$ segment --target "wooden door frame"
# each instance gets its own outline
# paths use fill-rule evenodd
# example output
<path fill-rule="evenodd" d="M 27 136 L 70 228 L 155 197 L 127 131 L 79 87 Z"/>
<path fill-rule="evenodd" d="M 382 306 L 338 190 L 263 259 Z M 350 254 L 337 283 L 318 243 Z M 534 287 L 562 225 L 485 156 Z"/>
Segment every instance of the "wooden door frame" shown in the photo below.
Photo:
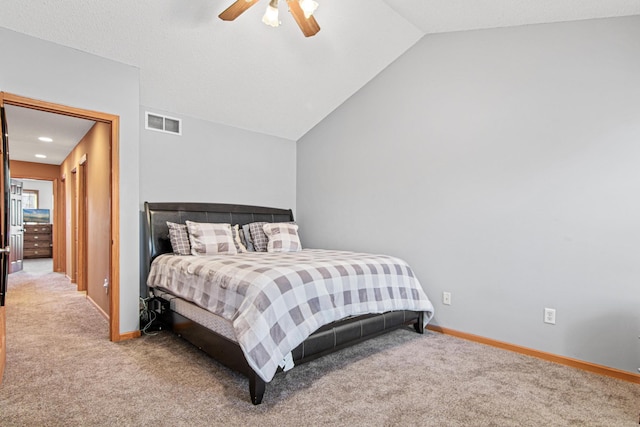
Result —
<path fill-rule="evenodd" d="M 88 291 L 87 264 L 87 236 L 88 232 L 87 228 L 86 185 L 86 153 L 78 164 L 76 177 L 78 187 L 76 192 L 77 206 L 77 214 L 76 221 L 78 246 L 76 253 L 77 282 L 78 290 Z"/>
<path fill-rule="evenodd" d="M 65 184 L 65 180 L 63 176 L 62 178 L 56 178 L 53 182 L 54 214 L 54 224 L 52 228 L 53 250 L 53 267 L 55 272 L 64 272 L 66 264 L 65 239 L 61 231 L 64 227 L 60 225 L 60 221 L 66 221 L 66 207 L 64 201 L 66 197 Z"/>
<path fill-rule="evenodd" d="M 78 165 L 71 170 L 72 182 L 70 187 L 72 191 L 71 199 L 71 234 L 72 238 L 71 247 L 71 281 L 77 285 L 77 290 L 85 292 L 88 291 L 87 277 L 86 273 L 87 267 L 87 242 L 86 238 L 87 234 L 86 211 L 86 178 L 85 174 L 86 154 L 85 154 Z"/>
<path fill-rule="evenodd" d="M 120 223 L 119 216 L 120 208 L 119 185 L 119 116 L 95 111 L 82 109 L 28 98 L 0 91 L 0 104 L 10 105 L 59 114 L 111 124 L 111 189 L 110 214 L 111 218 L 110 231 L 111 238 L 110 255 L 110 279 L 109 328 L 109 337 L 111 341 L 119 341 L 133 337 L 133 334 L 120 335 L 120 308 L 119 304 L 120 296 L 120 254 L 119 249 L 120 245 L 119 238 Z M 60 236 L 61 232 L 56 234 Z"/>
<path fill-rule="evenodd" d="M 71 264 L 70 271 L 66 272 L 67 277 L 69 278 L 71 282 L 76 284 L 78 291 L 84 291 L 87 289 L 82 289 L 79 285 L 77 280 L 78 264 L 78 236 L 77 229 L 78 225 L 77 210 L 78 189 L 77 184 L 78 179 L 77 174 L 77 170 L 74 166 L 71 171 L 70 195 L 69 193 L 71 207 L 68 213 L 71 219 L 70 222 L 70 246 L 71 250 L 69 255 Z M 66 220 L 64 224 L 68 224 Z M 65 231 L 65 238 L 67 234 Z"/>

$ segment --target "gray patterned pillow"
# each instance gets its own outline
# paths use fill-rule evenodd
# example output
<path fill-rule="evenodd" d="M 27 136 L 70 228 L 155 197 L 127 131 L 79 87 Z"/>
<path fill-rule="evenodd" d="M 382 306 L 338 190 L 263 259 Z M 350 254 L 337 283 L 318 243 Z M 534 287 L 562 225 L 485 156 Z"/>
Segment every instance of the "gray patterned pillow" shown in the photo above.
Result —
<path fill-rule="evenodd" d="M 298 225 L 290 223 L 267 223 L 262 227 L 268 239 L 267 252 L 296 252 L 301 250 L 302 246 L 297 232 L 298 228 Z"/>
<path fill-rule="evenodd" d="M 232 235 L 232 228 L 230 224 L 210 223 L 199 223 L 190 221 L 186 221 L 191 245 L 191 255 L 201 256 L 223 254 L 236 254 L 237 250 Z"/>
<path fill-rule="evenodd" d="M 263 227 L 268 222 L 254 222 L 249 224 L 249 228 L 252 241 L 255 251 L 260 252 L 266 252 L 267 250 L 268 238 L 264 232 Z"/>
<path fill-rule="evenodd" d="M 241 237 L 242 232 L 239 230 L 239 226 L 240 225 L 236 224 L 232 226 L 232 235 L 235 246 L 238 253 L 243 253 L 247 252 L 247 249 L 243 243 Z"/>
<path fill-rule="evenodd" d="M 167 225 L 169 229 L 169 238 L 173 249 L 173 253 L 177 255 L 191 255 L 191 248 L 187 230 L 187 226 L 183 224 L 179 224 L 167 221 Z"/>
<path fill-rule="evenodd" d="M 254 252 L 255 250 L 251 237 L 250 231 L 249 224 L 246 224 L 242 226 L 242 232 L 244 236 L 244 240 L 245 246 L 248 252 Z"/>

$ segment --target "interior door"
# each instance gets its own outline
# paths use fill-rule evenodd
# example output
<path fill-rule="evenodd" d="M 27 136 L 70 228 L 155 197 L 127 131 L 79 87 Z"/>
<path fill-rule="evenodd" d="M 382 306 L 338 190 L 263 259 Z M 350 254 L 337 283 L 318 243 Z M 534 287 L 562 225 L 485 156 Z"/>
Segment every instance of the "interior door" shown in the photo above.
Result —
<path fill-rule="evenodd" d="M 0 204 L 0 384 L 2 381 L 6 360 L 6 323 L 5 300 L 7 289 L 8 272 L 9 262 L 9 214 L 10 194 L 9 183 L 10 185 L 8 142 L 8 130 L 2 95 L 0 92 L 0 116 L 2 136 L 2 143 L 1 147 L 2 155 L 2 166 L 0 169 L 0 186 L 3 190 L 3 198 Z"/>
<path fill-rule="evenodd" d="M 9 273 L 14 273 L 23 269 L 24 236 L 22 200 L 23 192 L 23 182 L 18 180 L 10 179 L 10 234 L 10 260 Z"/>

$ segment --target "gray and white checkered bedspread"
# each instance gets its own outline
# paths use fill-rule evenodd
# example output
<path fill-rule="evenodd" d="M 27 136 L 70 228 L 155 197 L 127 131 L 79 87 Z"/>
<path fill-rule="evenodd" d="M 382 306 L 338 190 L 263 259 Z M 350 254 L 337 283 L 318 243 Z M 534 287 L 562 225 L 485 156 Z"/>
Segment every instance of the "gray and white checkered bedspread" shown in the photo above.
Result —
<path fill-rule="evenodd" d="M 161 255 L 153 261 L 147 282 L 148 286 L 163 288 L 231 321 L 238 341 L 249 364 L 263 380 L 270 382 L 283 358 L 321 326 L 349 316 L 398 310 L 425 311 L 425 323 L 433 317 L 433 307 L 411 269 L 403 260 L 388 256 L 339 251 L 306 249 L 300 252 L 282 253 L 253 252 L 235 255 L 201 256 L 185 256 Z"/>

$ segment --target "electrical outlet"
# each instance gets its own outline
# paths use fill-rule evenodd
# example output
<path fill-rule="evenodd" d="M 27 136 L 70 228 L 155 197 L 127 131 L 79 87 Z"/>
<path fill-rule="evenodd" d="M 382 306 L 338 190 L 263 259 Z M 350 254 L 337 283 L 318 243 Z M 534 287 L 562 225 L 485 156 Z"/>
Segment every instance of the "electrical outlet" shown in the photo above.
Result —
<path fill-rule="evenodd" d="M 442 297 L 443 304 L 447 305 L 451 305 L 451 293 L 449 292 L 443 292 Z"/>
<path fill-rule="evenodd" d="M 556 310 L 551 308 L 545 308 L 544 311 L 544 323 L 553 324 L 557 323 L 556 322 Z"/>

